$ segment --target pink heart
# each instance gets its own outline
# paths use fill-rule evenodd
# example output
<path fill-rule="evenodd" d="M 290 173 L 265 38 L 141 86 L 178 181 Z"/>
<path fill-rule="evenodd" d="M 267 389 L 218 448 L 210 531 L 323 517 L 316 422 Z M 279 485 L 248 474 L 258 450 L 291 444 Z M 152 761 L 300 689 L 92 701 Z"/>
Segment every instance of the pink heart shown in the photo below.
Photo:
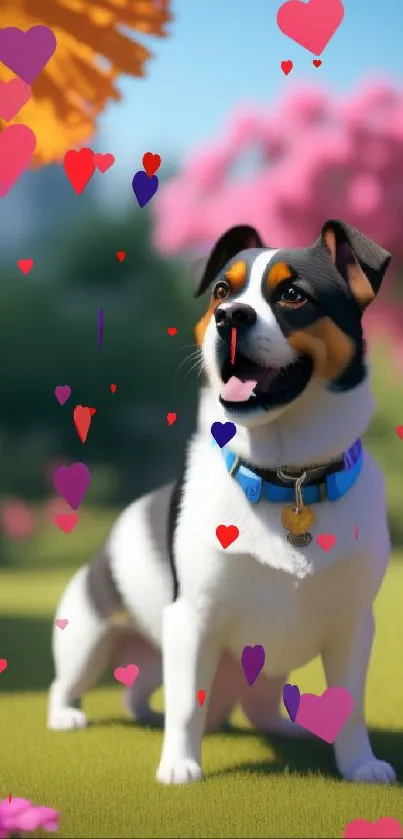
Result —
<path fill-rule="evenodd" d="M 68 624 L 70 622 L 66 619 L 56 619 L 55 621 L 55 625 L 62 630 L 64 630 Z"/>
<path fill-rule="evenodd" d="M 316 538 L 317 543 L 325 552 L 329 552 L 333 548 L 336 543 L 336 536 L 333 534 L 319 534 Z"/>
<path fill-rule="evenodd" d="M 0 198 L 5 196 L 28 167 L 30 165 L 36 146 L 36 138 L 34 133 L 28 126 L 21 124 L 16 124 L 8 127 L 0 134 Z"/>
<path fill-rule="evenodd" d="M 343 835 L 343 839 L 402 839 L 403 833 L 402 825 L 393 817 L 384 817 L 373 823 L 365 819 L 357 819 L 348 823 L 345 828 Z"/>
<path fill-rule="evenodd" d="M 17 262 L 17 264 L 21 272 L 25 275 L 27 275 L 31 270 L 34 265 L 34 260 L 30 258 L 28 259 L 22 259 Z"/>
<path fill-rule="evenodd" d="M 300 0 L 289 0 L 280 7 L 277 14 L 277 24 L 282 32 L 296 42 L 316 55 L 321 54 L 343 20 L 344 14 L 344 7 L 341 0 L 309 0 L 309 2 L 300 2 Z"/>
<path fill-rule="evenodd" d="M 114 678 L 119 682 L 123 684 L 127 687 L 131 687 L 136 680 L 139 674 L 139 668 L 134 664 L 129 664 L 125 667 L 117 667 L 114 671 Z"/>
<path fill-rule="evenodd" d="M 2 658 L 0 660 L 0 673 L 1 673 L 6 670 L 8 665 L 8 661 L 6 659 Z"/>
<path fill-rule="evenodd" d="M 94 156 L 94 162 L 96 167 L 101 173 L 105 173 L 115 162 L 115 158 L 112 154 L 108 153 L 105 154 L 97 153 Z"/>
<path fill-rule="evenodd" d="M 6 122 L 10 122 L 19 112 L 22 108 L 29 100 L 31 96 L 31 86 L 19 78 L 14 78 L 7 82 L 0 82 L 0 118 L 4 119 Z"/>
<path fill-rule="evenodd" d="M 57 526 L 64 532 L 68 534 L 75 528 L 78 522 L 78 517 L 76 513 L 72 513 L 64 514 L 60 514 L 56 515 L 54 520 Z"/>
<path fill-rule="evenodd" d="M 303 728 L 309 731 L 330 744 L 334 742 L 353 710 L 354 699 L 346 687 L 330 687 L 320 696 L 308 693 L 300 695 L 300 702 L 296 716 L 295 722 Z"/>
<path fill-rule="evenodd" d="M 400 426 L 396 426 L 395 430 L 397 435 L 400 439 L 403 439 L 403 425 L 398 425 Z"/>

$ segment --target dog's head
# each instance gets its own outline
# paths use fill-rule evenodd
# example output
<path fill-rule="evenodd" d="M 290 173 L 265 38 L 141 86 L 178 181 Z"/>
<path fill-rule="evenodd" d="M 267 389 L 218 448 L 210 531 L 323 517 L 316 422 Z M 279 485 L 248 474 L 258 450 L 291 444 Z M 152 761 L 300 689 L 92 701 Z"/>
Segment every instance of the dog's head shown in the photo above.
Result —
<path fill-rule="evenodd" d="M 272 249 L 264 245 L 257 231 L 251 226 L 237 226 L 230 229 L 218 240 L 207 261 L 196 296 L 212 288 L 209 309 L 196 326 L 196 341 L 202 348 L 204 366 L 209 380 L 228 417 L 245 426 L 271 421 L 302 395 L 314 378 L 333 390 L 346 391 L 358 385 L 366 375 L 364 360 L 365 352 L 361 321 L 364 310 L 375 299 L 391 257 L 389 253 L 344 222 L 332 220 L 325 223 L 315 245 L 302 249 Z"/>

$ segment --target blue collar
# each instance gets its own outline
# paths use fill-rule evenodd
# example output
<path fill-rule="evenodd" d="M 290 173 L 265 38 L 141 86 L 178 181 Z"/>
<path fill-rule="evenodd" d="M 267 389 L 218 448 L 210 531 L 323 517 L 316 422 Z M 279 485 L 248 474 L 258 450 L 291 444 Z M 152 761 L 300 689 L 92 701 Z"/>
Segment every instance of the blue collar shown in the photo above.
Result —
<path fill-rule="evenodd" d="M 308 504 L 317 503 L 324 500 L 331 501 L 336 501 L 343 497 L 355 483 L 361 471 L 363 460 L 363 452 L 361 440 L 357 439 L 344 455 L 344 468 L 327 475 L 321 483 L 303 486 L 302 491 L 303 503 Z M 294 485 L 288 486 L 278 485 L 262 478 L 241 462 L 236 463 L 236 455 L 224 446 L 221 451 L 227 469 L 244 491 L 246 498 L 252 503 L 257 503 L 261 497 L 270 502 L 287 502 L 295 500 L 295 494 Z"/>

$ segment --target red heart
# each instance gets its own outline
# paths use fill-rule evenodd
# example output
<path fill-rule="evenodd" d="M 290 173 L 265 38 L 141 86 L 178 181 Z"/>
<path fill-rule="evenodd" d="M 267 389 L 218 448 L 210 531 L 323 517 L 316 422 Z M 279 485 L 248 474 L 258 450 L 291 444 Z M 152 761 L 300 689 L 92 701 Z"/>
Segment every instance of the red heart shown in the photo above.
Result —
<path fill-rule="evenodd" d="M 91 418 L 92 416 L 91 411 L 95 410 L 85 406 L 77 405 L 74 410 L 73 414 L 73 418 L 75 426 L 79 436 L 82 443 L 85 443 L 87 437 L 91 422 Z"/>
<path fill-rule="evenodd" d="M 326 552 L 330 551 L 336 543 L 336 536 L 333 534 L 319 534 L 316 538 L 317 544 Z"/>
<path fill-rule="evenodd" d="M 293 67 L 293 63 L 290 59 L 286 61 L 282 61 L 281 64 L 281 68 L 283 72 L 286 76 L 290 73 Z"/>
<path fill-rule="evenodd" d="M 403 439 L 403 425 L 398 425 L 400 426 L 396 426 L 395 430 L 397 435 L 400 439 Z"/>
<path fill-rule="evenodd" d="M 206 696 L 206 691 L 204 690 L 200 690 L 197 692 L 197 696 L 200 707 L 201 706 L 204 704 Z"/>
<path fill-rule="evenodd" d="M 30 164 L 36 145 L 36 138 L 34 133 L 28 126 L 21 124 L 13 124 L 4 129 L 0 134 L 0 198 L 6 195 Z"/>
<path fill-rule="evenodd" d="M 115 384 L 111 384 L 110 387 L 112 393 L 113 395 L 116 391 L 117 385 Z"/>
<path fill-rule="evenodd" d="M 320 59 L 314 59 L 312 63 L 316 68 L 320 66 L 321 66 L 322 62 Z"/>
<path fill-rule="evenodd" d="M 155 174 L 155 173 L 159 168 L 161 164 L 161 157 L 157 154 L 153 155 L 150 151 L 144 154 L 142 161 L 143 166 L 149 178 L 150 177 Z"/>
<path fill-rule="evenodd" d="M 126 252 L 124 251 L 116 251 L 116 255 L 119 261 L 121 262 L 125 259 L 126 255 Z"/>
<path fill-rule="evenodd" d="M 74 529 L 78 522 L 78 517 L 76 513 L 70 513 L 66 514 L 60 514 L 56 515 L 54 520 L 56 524 L 62 531 L 66 533 L 70 533 Z"/>
<path fill-rule="evenodd" d="M 94 156 L 94 163 L 97 168 L 101 173 L 105 173 L 115 162 L 115 158 L 112 154 L 108 153 L 105 154 L 97 153 Z"/>
<path fill-rule="evenodd" d="M 0 658 L 0 673 L 4 672 L 7 668 L 8 664 L 8 662 L 6 659 L 2 658 L 1 660 Z"/>
<path fill-rule="evenodd" d="M 28 274 L 32 268 L 34 264 L 34 260 L 32 259 L 22 259 L 17 262 L 17 264 L 19 268 L 24 275 Z"/>
<path fill-rule="evenodd" d="M 92 417 L 95 413 L 96 415 L 96 409 L 90 407 L 89 410 Z"/>
<path fill-rule="evenodd" d="M 171 412 L 166 415 L 166 418 L 170 426 L 175 422 L 177 418 L 177 414 Z"/>
<path fill-rule="evenodd" d="M 356 819 L 348 823 L 344 830 L 343 839 L 402 839 L 403 835 L 403 829 L 401 824 L 393 817 L 383 817 L 375 822 L 371 822 L 365 819 Z"/>
<path fill-rule="evenodd" d="M 17 115 L 24 105 L 28 102 L 31 97 L 31 87 L 24 81 L 20 78 L 14 78 L 7 82 L 0 82 L 0 117 L 8 123 Z"/>
<path fill-rule="evenodd" d="M 171 336 L 175 335 L 177 332 L 178 331 L 177 328 L 171 327 L 167 329 L 168 334 Z"/>
<path fill-rule="evenodd" d="M 94 153 L 90 148 L 85 147 L 79 151 L 71 150 L 67 151 L 64 157 L 64 168 L 67 176 L 77 195 L 81 194 L 84 190 L 92 176 L 95 170 Z"/>
<path fill-rule="evenodd" d="M 234 542 L 238 538 L 239 534 L 239 529 L 234 525 L 224 526 L 226 525 L 219 525 L 216 529 L 216 535 L 221 545 L 225 549 Z"/>
<path fill-rule="evenodd" d="M 289 0 L 280 7 L 277 14 L 277 24 L 282 32 L 300 45 L 316 55 L 320 55 L 323 51 L 344 18 L 344 7 L 341 0 L 310 0 L 306 3 L 299 0 Z"/>

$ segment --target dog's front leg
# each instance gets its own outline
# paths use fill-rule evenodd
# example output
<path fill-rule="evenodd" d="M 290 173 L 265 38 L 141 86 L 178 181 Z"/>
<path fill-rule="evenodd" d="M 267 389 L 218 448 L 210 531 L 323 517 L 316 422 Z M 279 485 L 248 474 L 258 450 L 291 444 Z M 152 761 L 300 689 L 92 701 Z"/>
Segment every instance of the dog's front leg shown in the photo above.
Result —
<path fill-rule="evenodd" d="M 166 784 L 179 784 L 201 779 L 201 742 L 203 734 L 208 701 L 200 707 L 197 697 L 198 690 L 204 690 L 208 699 L 218 661 L 219 648 L 207 634 L 207 626 L 202 626 L 194 609 L 185 600 L 179 599 L 165 609 L 163 617 L 163 661 L 165 708 L 165 728 L 163 748 L 160 764 L 157 773 L 157 780 Z"/>
<path fill-rule="evenodd" d="M 352 713 L 334 743 L 336 763 L 341 774 L 348 780 L 367 783 L 393 783 L 397 778 L 391 765 L 378 759 L 373 754 L 364 717 L 364 698 L 366 678 L 374 634 L 374 620 L 372 612 L 367 612 L 356 620 L 328 645 L 322 656 L 328 686 L 345 686 L 354 698 L 354 708 Z"/>

